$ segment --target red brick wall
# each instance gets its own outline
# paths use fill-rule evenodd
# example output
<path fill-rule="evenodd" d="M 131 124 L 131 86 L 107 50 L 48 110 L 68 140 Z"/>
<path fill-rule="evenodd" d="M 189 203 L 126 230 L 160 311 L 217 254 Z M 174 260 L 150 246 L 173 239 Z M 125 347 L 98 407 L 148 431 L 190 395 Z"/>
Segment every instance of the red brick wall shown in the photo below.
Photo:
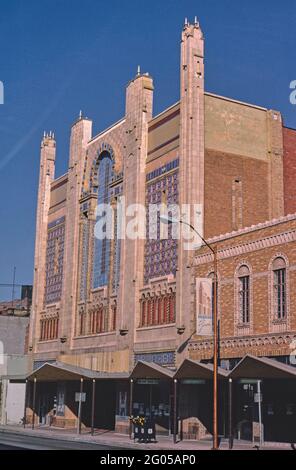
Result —
<path fill-rule="evenodd" d="M 296 130 L 287 128 L 283 128 L 284 148 L 284 187 L 285 209 L 285 214 L 291 214 L 296 212 Z"/>
<path fill-rule="evenodd" d="M 243 233 L 241 235 L 223 240 L 217 243 L 218 253 L 218 272 L 219 280 L 218 307 L 220 319 L 221 358 L 242 357 L 248 353 L 265 356 L 289 355 L 292 350 L 288 341 L 282 339 L 289 335 L 294 336 L 296 332 L 296 241 L 286 242 L 285 234 L 295 233 L 296 227 L 296 219 L 294 219 L 254 231 Z M 271 292 L 270 287 L 271 279 L 270 262 L 277 256 L 284 256 L 287 261 L 287 283 L 289 287 L 287 291 L 287 304 L 289 305 L 288 324 L 279 332 L 272 322 Z M 235 274 L 237 267 L 246 263 L 251 269 L 251 305 L 252 326 L 249 332 L 237 334 L 235 325 L 237 325 L 235 296 L 237 287 L 235 283 Z M 203 339 L 194 335 L 189 349 L 191 358 L 196 360 L 209 359 L 212 354 L 212 350 L 209 339 Z M 193 268 L 193 284 L 196 278 L 207 277 L 209 272 L 213 270 L 213 263 L 206 260 Z M 231 256 L 231 249 L 244 245 L 241 255 L 236 253 Z M 205 246 L 196 252 L 197 256 L 210 252 Z M 248 244 L 252 242 L 258 242 L 258 248 L 249 251 Z M 223 343 L 231 338 L 231 346 L 227 346 Z M 275 240 L 270 237 L 280 237 Z M 252 341 L 245 340 L 252 337 Z M 192 308 L 196 308 L 194 303 Z"/>
<path fill-rule="evenodd" d="M 232 206 L 233 198 L 233 181 L 238 178 L 241 182 L 242 186 L 242 227 L 247 227 L 265 221 L 269 219 L 269 208 L 268 175 L 269 170 L 267 162 L 241 156 L 228 154 L 221 152 L 206 150 L 205 159 L 205 234 L 206 238 L 229 232 L 241 228 L 233 224 Z"/>

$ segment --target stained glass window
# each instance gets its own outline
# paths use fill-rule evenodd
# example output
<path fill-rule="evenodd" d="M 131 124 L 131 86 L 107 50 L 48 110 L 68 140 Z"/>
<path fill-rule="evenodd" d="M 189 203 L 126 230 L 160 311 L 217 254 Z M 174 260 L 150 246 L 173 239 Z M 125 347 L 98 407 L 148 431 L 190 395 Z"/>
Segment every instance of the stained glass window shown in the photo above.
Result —
<path fill-rule="evenodd" d="M 93 277 L 93 288 L 96 288 L 104 286 L 108 284 L 109 274 L 110 247 L 111 243 L 110 239 L 105 236 L 101 238 L 94 238 L 94 254 Z M 112 161 L 109 152 L 105 151 L 100 155 L 100 159 L 98 171 L 98 199 L 97 197 L 98 204 L 106 204 L 110 203 L 110 183 L 112 179 Z M 103 228 L 105 233 L 107 229 L 106 224 Z M 104 213 L 101 217 L 105 217 Z M 97 220 L 99 220 L 99 216 Z"/>

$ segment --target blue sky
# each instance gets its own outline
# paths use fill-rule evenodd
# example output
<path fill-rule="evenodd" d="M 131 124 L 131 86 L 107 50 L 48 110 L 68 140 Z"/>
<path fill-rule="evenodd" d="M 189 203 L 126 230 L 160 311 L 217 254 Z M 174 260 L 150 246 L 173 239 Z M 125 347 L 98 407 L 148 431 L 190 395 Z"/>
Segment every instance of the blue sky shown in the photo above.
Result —
<path fill-rule="evenodd" d="M 13 265 L 17 267 L 16 280 L 20 283 L 32 283 L 36 200 L 38 179 L 40 141 L 44 129 L 55 131 L 57 142 L 57 176 L 65 172 L 67 168 L 70 126 L 81 110 L 94 121 L 94 133 L 98 132 L 120 118 L 124 111 L 125 85 L 135 74 L 138 63 L 155 78 L 154 113 L 159 112 L 179 99 L 179 47 L 181 30 L 185 16 L 192 20 L 197 14 L 205 35 L 206 43 L 206 90 L 282 111 L 287 126 L 296 127 L 296 107 L 289 103 L 289 83 L 296 78 L 295 56 L 296 34 L 296 0 L 280 2 L 273 0 L 249 0 L 245 2 L 234 0 L 209 0 L 203 1 L 183 0 L 111 0 L 107 1 L 95 0 L 0 0 L 0 78 L 5 88 L 5 104 L 0 106 L 0 283 L 12 282 Z"/>

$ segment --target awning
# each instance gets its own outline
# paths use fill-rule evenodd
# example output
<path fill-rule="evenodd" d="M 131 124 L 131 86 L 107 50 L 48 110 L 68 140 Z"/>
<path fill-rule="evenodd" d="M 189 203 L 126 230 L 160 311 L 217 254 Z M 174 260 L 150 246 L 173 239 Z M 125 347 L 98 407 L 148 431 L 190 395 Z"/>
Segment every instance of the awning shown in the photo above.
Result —
<path fill-rule="evenodd" d="M 144 361 L 138 361 L 133 370 L 129 378 L 136 379 L 172 379 L 174 375 L 174 372 L 168 369 L 153 363 L 149 363 Z"/>
<path fill-rule="evenodd" d="M 238 378 L 243 379 L 292 379 L 292 378 L 296 379 L 296 368 L 289 365 L 287 365 L 275 360 L 267 358 L 261 358 L 254 356 L 250 355 L 246 355 L 232 370 L 229 374 L 229 378 L 238 379 Z"/>
<path fill-rule="evenodd" d="M 174 378 L 179 379 L 183 379 L 190 378 L 194 379 L 211 380 L 213 379 L 213 364 L 204 364 L 200 362 L 189 359 L 185 359 L 180 366 L 174 376 Z M 218 379 L 224 379 L 228 376 L 228 372 L 223 369 L 219 367 L 218 370 Z"/>
<path fill-rule="evenodd" d="M 115 373 L 94 371 L 89 369 L 79 367 L 57 361 L 53 363 L 46 363 L 28 375 L 27 378 L 29 381 L 33 381 L 35 377 L 39 381 L 61 381 L 80 380 L 81 378 L 91 380 L 93 379 L 100 380 L 128 379 L 129 375 L 128 373 Z"/>

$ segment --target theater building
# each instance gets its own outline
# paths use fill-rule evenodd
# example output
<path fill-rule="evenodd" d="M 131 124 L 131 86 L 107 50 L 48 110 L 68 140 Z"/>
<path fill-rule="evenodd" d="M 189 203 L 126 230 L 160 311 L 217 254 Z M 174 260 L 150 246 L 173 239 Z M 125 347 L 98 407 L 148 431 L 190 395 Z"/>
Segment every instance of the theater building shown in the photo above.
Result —
<path fill-rule="evenodd" d="M 130 238 L 120 237 L 122 222 L 118 214 L 118 203 L 124 199 L 126 208 L 137 203 L 147 208 L 151 204 L 199 205 L 200 231 L 207 239 L 235 231 L 246 237 L 254 237 L 252 229 L 244 232 L 244 228 L 282 217 L 296 209 L 296 195 L 291 176 L 294 170 L 296 131 L 285 128 L 280 112 L 205 92 L 204 36 L 197 20 L 190 24 L 186 21 L 181 34 L 180 77 L 180 100 L 158 115 L 153 114 L 154 79 L 147 73 L 138 72 L 127 85 L 125 114 L 115 123 L 97 135 L 92 135 L 92 121 L 81 113 L 71 128 L 68 172 L 60 177 L 55 176 L 56 142 L 53 133 L 45 133 L 41 143 L 40 171 L 37 210 L 33 305 L 30 322 L 29 353 L 32 357 L 35 371 L 29 378 L 37 380 L 35 411 L 37 422 L 45 423 L 50 415 L 52 424 L 70 426 L 77 421 L 78 408 L 73 393 L 79 391 L 80 379 L 100 381 L 112 403 L 108 418 L 97 418 L 96 426 L 124 430 L 128 428 L 130 375 L 138 362 L 151 365 L 151 378 L 144 367 L 138 369 L 134 393 L 135 404 L 133 412 L 152 412 L 159 417 L 161 431 L 169 432 L 171 427 L 173 375 L 186 358 L 193 357 L 209 360 L 211 346 L 196 346 L 195 329 L 196 322 L 194 276 L 208 275 L 211 269 L 208 255 L 194 254 L 194 250 L 185 250 L 185 239 L 175 240 L 169 227 L 167 239 L 162 239 L 162 226 L 159 217 L 153 227 L 154 237 Z M 232 320 L 228 311 L 220 333 L 232 338 L 251 337 L 255 334 L 281 334 L 281 328 L 295 329 L 292 302 L 286 319 L 275 322 L 270 318 L 258 326 L 251 310 L 248 326 Z M 95 235 L 98 218 L 96 210 L 99 203 L 113 207 L 112 238 L 98 239 Z M 277 263 L 288 263 L 288 254 L 272 259 L 267 269 L 271 272 Z M 196 263 L 200 256 L 209 263 L 191 269 L 193 256 Z M 242 270 L 256 270 L 250 261 Z M 236 296 L 232 308 L 239 309 L 239 300 Z M 195 224 L 195 215 L 192 211 L 188 221 Z M 277 225 L 272 223 L 266 230 L 276 230 Z M 239 350 L 244 354 L 249 351 L 246 347 Z M 49 375 L 45 386 L 45 369 Z M 156 391 L 159 379 L 163 385 Z M 242 357 L 236 352 L 233 359 Z M 127 213 L 127 224 L 132 217 Z M 242 274 L 236 271 L 237 280 Z M 263 298 L 263 293 L 253 301 Z M 195 434 L 188 429 L 185 434 Z M 59 367 L 52 366 L 58 360 Z"/>

